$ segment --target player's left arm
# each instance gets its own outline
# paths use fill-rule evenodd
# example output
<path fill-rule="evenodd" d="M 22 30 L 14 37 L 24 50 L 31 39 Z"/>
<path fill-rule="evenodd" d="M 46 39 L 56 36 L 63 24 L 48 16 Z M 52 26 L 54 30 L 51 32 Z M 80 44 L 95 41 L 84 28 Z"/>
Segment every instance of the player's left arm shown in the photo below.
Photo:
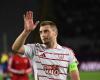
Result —
<path fill-rule="evenodd" d="M 79 71 L 77 65 L 77 64 L 78 63 L 74 62 L 70 64 L 69 67 L 69 71 L 71 79 L 72 80 L 80 80 Z"/>
<path fill-rule="evenodd" d="M 69 66 L 69 71 L 71 79 L 72 80 L 80 80 L 79 72 L 78 67 L 79 62 L 77 60 L 75 56 L 75 54 L 72 49 L 71 51 L 70 49 L 69 54 L 69 60 L 70 60 L 69 64 L 68 68 Z"/>

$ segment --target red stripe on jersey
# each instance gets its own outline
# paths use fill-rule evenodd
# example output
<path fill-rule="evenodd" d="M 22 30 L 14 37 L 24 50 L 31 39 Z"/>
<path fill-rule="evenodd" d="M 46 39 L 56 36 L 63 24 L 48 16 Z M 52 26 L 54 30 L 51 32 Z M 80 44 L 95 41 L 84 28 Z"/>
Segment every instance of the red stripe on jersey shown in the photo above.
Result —
<path fill-rule="evenodd" d="M 44 54 L 49 54 L 60 55 L 70 55 L 68 54 L 64 53 L 66 54 L 62 53 L 52 53 L 41 51 L 38 52 L 44 52 Z"/>
<path fill-rule="evenodd" d="M 46 64 L 42 64 L 40 61 L 36 61 L 36 63 L 39 63 L 43 65 L 47 65 Z M 58 65 L 59 67 L 64 68 L 69 68 L 67 67 L 66 67 Z"/>
<path fill-rule="evenodd" d="M 61 61 L 70 62 L 68 60 L 64 60 L 58 59 L 54 59 L 42 57 L 39 57 L 44 59 L 53 60 Z"/>
<path fill-rule="evenodd" d="M 46 76 L 40 75 L 37 76 L 40 77 L 45 77 L 50 79 L 48 80 L 63 80 L 61 79 L 50 78 Z"/>

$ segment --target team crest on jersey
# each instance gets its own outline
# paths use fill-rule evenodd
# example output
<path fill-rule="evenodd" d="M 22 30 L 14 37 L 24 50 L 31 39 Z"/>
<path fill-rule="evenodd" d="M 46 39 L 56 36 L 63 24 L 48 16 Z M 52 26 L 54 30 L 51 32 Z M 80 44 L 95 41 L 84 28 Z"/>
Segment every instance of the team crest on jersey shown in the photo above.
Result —
<path fill-rule="evenodd" d="M 64 58 L 64 55 L 62 54 L 58 54 L 58 58 L 61 60 L 65 59 Z"/>

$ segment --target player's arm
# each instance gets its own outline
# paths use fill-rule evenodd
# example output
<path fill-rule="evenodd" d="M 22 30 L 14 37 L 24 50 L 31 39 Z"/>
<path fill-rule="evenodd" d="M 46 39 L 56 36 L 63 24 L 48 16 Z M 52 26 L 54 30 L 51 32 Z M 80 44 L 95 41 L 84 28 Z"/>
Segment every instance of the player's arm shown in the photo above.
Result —
<path fill-rule="evenodd" d="M 31 31 L 33 31 L 36 27 L 38 23 L 37 21 L 34 25 L 33 18 L 33 12 L 32 11 L 28 11 L 27 11 L 25 16 L 24 14 L 24 29 L 20 35 L 19 35 L 15 41 L 12 46 L 12 50 L 16 52 L 23 53 L 24 53 L 25 50 L 24 49 L 23 45 L 24 45 L 27 38 Z"/>
<path fill-rule="evenodd" d="M 77 64 L 78 63 L 74 62 L 70 64 L 69 67 L 69 71 L 71 79 L 72 80 L 80 80 L 79 71 L 77 65 Z"/>
<path fill-rule="evenodd" d="M 10 73 L 20 74 L 24 74 L 26 72 L 23 70 L 17 70 L 12 67 L 13 62 L 13 58 L 11 57 L 8 62 L 8 69 Z"/>

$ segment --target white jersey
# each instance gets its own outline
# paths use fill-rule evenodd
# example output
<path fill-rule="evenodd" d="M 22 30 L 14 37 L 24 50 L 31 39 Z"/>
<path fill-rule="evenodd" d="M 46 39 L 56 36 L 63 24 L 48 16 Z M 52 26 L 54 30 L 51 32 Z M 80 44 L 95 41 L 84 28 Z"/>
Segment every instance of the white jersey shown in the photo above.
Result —
<path fill-rule="evenodd" d="M 30 44 L 24 45 L 25 50 L 25 54 L 32 62 L 33 64 L 35 61 L 36 65 L 34 63 L 33 66 L 35 65 L 36 70 L 35 71 L 37 75 L 38 80 L 67 80 L 67 78 L 68 72 L 67 74 L 68 69 L 68 65 L 73 62 L 77 61 L 74 55 L 72 50 L 66 47 L 63 47 L 59 45 L 58 44 L 57 48 L 53 49 L 47 49 L 45 46 L 45 45 L 37 43 L 38 44 Z"/>

